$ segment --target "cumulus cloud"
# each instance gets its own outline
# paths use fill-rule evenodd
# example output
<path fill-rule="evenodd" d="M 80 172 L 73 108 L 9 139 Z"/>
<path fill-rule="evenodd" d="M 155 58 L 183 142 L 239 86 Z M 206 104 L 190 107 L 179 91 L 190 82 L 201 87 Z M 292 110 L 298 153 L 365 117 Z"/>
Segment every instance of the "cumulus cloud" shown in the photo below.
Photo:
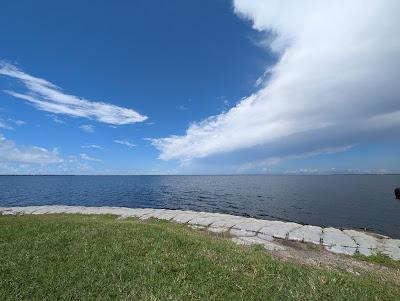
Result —
<path fill-rule="evenodd" d="M 153 139 L 152 144 L 159 149 L 161 160 L 179 159 L 183 161 L 227 153 L 262 148 L 268 158 L 280 155 L 271 150 L 276 149 L 290 157 L 298 153 L 309 153 L 321 149 L 358 143 L 358 137 L 378 138 L 383 131 L 400 129 L 400 86 L 398 82 L 400 75 L 400 37 L 397 33 L 400 23 L 398 16 L 400 2 L 396 0 L 366 1 L 360 0 L 346 1 L 234 0 L 234 10 L 237 15 L 251 22 L 255 30 L 265 33 L 265 38 L 261 44 L 269 51 L 279 55 L 279 61 L 273 66 L 265 66 L 265 74 L 257 81 L 258 91 L 242 100 L 228 111 L 191 124 L 184 135 Z"/>
<path fill-rule="evenodd" d="M 63 90 L 47 80 L 30 75 L 22 71 L 15 66 L 6 62 L 0 61 L 0 75 L 7 76 L 18 80 L 24 84 L 27 90 L 22 93 L 11 91 L 4 91 L 13 96 L 27 101 L 33 104 L 38 109 L 56 114 L 63 114 L 75 117 L 81 117 L 96 120 L 107 124 L 118 125 L 130 124 L 143 121 L 148 118 L 131 109 L 117 106 L 112 104 L 84 99 L 76 96 L 64 93 Z"/>
<path fill-rule="evenodd" d="M 119 144 L 124 145 L 130 148 L 134 148 L 136 145 L 130 142 L 126 139 L 122 139 L 124 140 L 114 140 L 115 143 Z"/>
<path fill-rule="evenodd" d="M 48 149 L 36 146 L 20 146 L 16 145 L 14 141 L 6 139 L 3 135 L 0 134 L 0 162 L 7 163 L 11 162 L 24 163 L 42 164 L 61 163 L 63 160 L 59 157 L 57 149 L 49 150 Z"/>

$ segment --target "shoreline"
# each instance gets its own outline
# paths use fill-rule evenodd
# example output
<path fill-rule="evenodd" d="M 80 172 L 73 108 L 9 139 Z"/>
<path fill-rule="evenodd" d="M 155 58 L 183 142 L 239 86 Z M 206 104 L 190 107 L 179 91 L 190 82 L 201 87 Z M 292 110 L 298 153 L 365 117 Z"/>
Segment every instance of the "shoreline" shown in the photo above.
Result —
<path fill-rule="evenodd" d="M 142 219 L 154 218 L 188 225 L 194 228 L 204 229 L 213 233 L 221 233 L 228 232 L 232 237 L 232 241 L 240 245 L 262 244 L 265 249 L 272 251 L 284 250 L 283 241 L 291 241 L 315 244 L 323 247 L 333 253 L 349 255 L 360 254 L 366 256 L 372 256 L 380 253 L 396 260 L 400 260 L 400 240 L 378 234 L 354 230 L 342 230 L 330 227 L 324 228 L 318 226 L 306 225 L 290 222 L 276 221 L 238 216 L 226 214 L 191 211 L 147 208 L 107 207 L 100 207 L 50 205 L 46 206 L 4 207 L 0 207 L 0 215 L 51 214 L 110 214 L 125 218 L 132 217 Z"/>

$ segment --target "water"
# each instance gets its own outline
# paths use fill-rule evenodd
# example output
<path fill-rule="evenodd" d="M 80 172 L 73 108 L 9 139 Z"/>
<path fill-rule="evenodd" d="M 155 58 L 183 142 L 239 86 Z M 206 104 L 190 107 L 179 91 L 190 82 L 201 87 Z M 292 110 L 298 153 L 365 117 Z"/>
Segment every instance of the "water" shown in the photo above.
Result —
<path fill-rule="evenodd" d="M 400 186 L 400 175 L 343 175 L 321 176 L 263 176 L 258 176 L 0 176 L 0 206 L 17 206 L 59 204 L 70 205 L 144 207 L 179 209 L 226 213 L 261 218 L 283 220 L 315 225 L 352 228 L 365 228 L 371 231 L 388 235 L 394 238 L 400 238 L 400 201 L 394 198 L 394 188 Z"/>

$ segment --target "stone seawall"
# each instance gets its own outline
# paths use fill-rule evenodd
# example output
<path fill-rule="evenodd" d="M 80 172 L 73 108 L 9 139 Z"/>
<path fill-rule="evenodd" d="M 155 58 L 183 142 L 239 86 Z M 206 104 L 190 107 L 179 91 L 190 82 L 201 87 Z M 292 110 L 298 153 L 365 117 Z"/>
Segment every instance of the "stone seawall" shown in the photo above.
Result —
<path fill-rule="evenodd" d="M 126 208 L 122 207 L 99 207 L 65 206 L 48 206 L 6 207 L 0 207 L 0 215 L 49 214 L 65 213 L 70 214 L 114 214 L 121 218 L 134 217 L 142 219 L 155 218 L 183 224 L 187 224 L 194 228 L 201 228 L 214 233 L 229 232 L 234 242 L 242 245 L 261 244 L 268 250 L 284 250 L 285 246 L 281 244 L 282 240 L 305 242 L 323 246 L 327 250 L 335 253 L 351 255 L 358 253 L 368 256 L 379 253 L 386 255 L 395 260 L 400 260 L 400 240 L 374 234 L 353 230 L 342 230 L 334 228 L 322 228 L 317 226 L 305 225 L 289 222 L 264 220 L 225 214 L 190 211 L 159 209 Z"/>

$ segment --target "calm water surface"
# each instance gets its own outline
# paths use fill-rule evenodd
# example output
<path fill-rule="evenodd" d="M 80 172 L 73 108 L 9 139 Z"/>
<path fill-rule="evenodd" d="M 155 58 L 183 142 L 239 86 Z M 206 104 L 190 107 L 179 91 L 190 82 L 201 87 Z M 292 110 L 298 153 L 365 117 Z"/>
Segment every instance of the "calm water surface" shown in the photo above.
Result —
<path fill-rule="evenodd" d="M 196 210 L 200 211 L 219 212 L 261 218 L 285 220 L 314 225 L 356 228 L 364 228 L 396 238 L 400 238 L 400 202 L 394 198 L 393 188 L 400 186 L 400 175 L 334 175 L 330 176 L 0 176 L 0 206 L 17 206 L 59 204 L 71 205 L 143 207 Z"/>

